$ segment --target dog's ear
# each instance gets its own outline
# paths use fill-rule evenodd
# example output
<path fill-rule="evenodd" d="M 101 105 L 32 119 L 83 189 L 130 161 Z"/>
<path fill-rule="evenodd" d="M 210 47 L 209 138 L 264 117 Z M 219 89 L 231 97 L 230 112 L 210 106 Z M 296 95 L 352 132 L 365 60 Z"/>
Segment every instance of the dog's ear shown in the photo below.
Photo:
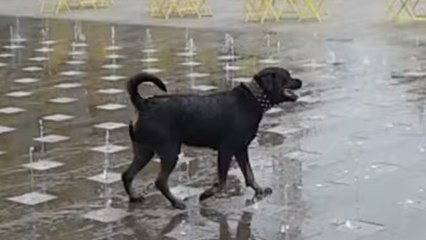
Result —
<path fill-rule="evenodd" d="M 262 71 L 254 76 L 254 80 L 260 85 L 265 92 L 269 92 L 273 90 L 274 88 L 274 80 L 276 76 L 276 73 L 272 71 Z"/>

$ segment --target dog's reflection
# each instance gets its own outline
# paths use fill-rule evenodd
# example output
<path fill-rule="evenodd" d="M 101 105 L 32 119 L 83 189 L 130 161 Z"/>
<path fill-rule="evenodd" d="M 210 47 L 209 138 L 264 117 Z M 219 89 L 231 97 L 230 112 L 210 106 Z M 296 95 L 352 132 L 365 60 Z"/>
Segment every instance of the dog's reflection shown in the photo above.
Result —
<path fill-rule="evenodd" d="M 186 212 L 175 215 L 169 221 L 159 232 L 154 229 L 148 223 L 141 221 L 136 221 L 139 219 L 136 217 L 128 217 L 124 220 L 124 224 L 130 229 L 132 229 L 133 233 L 137 239 L 152 240 L 157 240 L 164 239 L 164 235 L 172 231 L 188 219 L 189 216 L 187 212 Z"/>
<path fill-rule="evenodd" d="M 231 220 L 221 213 L 213 209 L 200 208 L 199 211 L 200 216 L 204 218 L 205 220 L 214 222 L 219 224 L 218 234 L 217 234 L 220 240 L 247 240 L 251 239 L 251 229 L 252 213 L 242 213 L 237 223 L 236 229 L 232 229 L 229 223 Z M 164 236 L 171 232 L 180 226 L 186 221 L 188 222 L 189 216 L 187 212 L 174 215 L 170 220 L 159 232 L 152 229 L 149 225 L 137 220 L 137 217 L 129 217 L 124 220 L 124 224 L 129 228 L 133 230 L 133 234 L 139 239 L 152 240 L 169 239 Z"/>
<path fill-rule="evenodd" d="M 231 229 L 232 226 L 229 226 L 229 221 L 231 220 L 221 213 L 213 209 L 200 209 L 200 215 L 209 220 L 215 222 L 219 224 L 219 240 L 246 240 L 251 239 L 251 225 L 253 214 L 247 212 L 243 212 L 239 219 L 237 223 L 236 229 Z"/>

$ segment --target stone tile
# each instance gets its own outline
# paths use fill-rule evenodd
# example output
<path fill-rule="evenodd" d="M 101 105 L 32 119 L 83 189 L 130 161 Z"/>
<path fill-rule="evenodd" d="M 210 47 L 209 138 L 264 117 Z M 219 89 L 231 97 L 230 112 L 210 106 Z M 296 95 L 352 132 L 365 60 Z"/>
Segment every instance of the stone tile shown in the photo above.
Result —
<path fill-rule="evenodd" d="M 84 74 L 85 73 L 81 71 L 69 70 L 70 71 L 66 71 L 60 72 L 61 77 L 62 76 L 80 76 Z"/>
<path fill-rule="evenodd" d="M 6 96 L 20 98 L 31 96 L 33 93 L 34 92 L 26 91 L 17 91 L 15 92 L 11 92 L 6 94 Z"/>
<path fill-rule="evenodd" d="M 68 137 L 59 135 L 51 134 L 52 135 L 48 135 L 41 137 L 34 138 L 34 142 L 35 141 L 47 143 L 55 143 L 65 141 L 71 138 Z"/>
<path fill-rule="evenodd" d="M 2 47 L 5 49 L 13 50 L 16 49 L 22 49 L 26 47 L 22 45 L 9 44 L 11 45 L 6 45 Z"/>
<path fill-rule="evenodd" d="M 59 122 L 69 120 L 74 118 L 74 116 L 62 114 L 52 114 L 54 115 L 49 115 L 42 118 L 45 120 Z"/>
<path fill-rule="evenodd" d="M 36 205 L 42 203 L 43 203 L 56 199 L 57 197 L 55 196 L 43 193 L 35 192 L 31 192 L 19 196 L 8 198 L 8 200 L 18 203 L 26 205 Z"/>
<path fill-rule="evenodd" d="M 107 145 L 104 145 L 96 147 L 91 148 L 92 151 L 100 152 L 102 153 L 106 153 L 110 154 L 120 152 L 128 149 L 128 147 L 124 146 L 117 145 L 111 144 Z"/>
<path fill-rule="evenodd" d="M 125 57 L 124 55 L 114 54 L 110 54 L 108 55 L 104 58 L 111 59 L 124 59 Z"/>
<path fill-rule="evenodd" d="M 0 113 L 7 114 L 13 114 L 20 113 L 26 111 L 26 110 L 21 108 L 15 107 L 5 107 L 7 108 L 2 108 L 0 109 Z"/>
<path fill-rule="evenodd" d="M 102 80 L 109 81 L 117 81 L 122 80 L 126 78 L 125 76 L 113 75 L 107 75 L 109 76 L 105 76 L 101 77 Z"/>
<path fill-rule="evenodd" d="M 141 62 L 146 63 L 154 63 L 159 61 L 159 59 L 155 58 L 143 58 L 145 59 L 140 59 Z"/>
<path fill-rule="evenodd" d="M 122 174 L 109 171 L 107 171 L 93 176 L 88 178 L 90 180 L 95 181 L 100 183 L 109 184 L 121 181 L 121 175 Z"/>
<path fill-rule="evenodd" d="M 21 165 L 26 168 L 32 169 L 40 171 L 43 171 L 59 167 L 64 165 L 63 163 L 54 161 L 46 160 L 39 160 L 32 163 L 25 164 Z"/>
<path fill-rule="evenodd" d="M 108 130 L 113 130 L 125 127 L 129 126 L 128 125 L 123 123 L 117 122 L 106 122 L 102 123 L 94 125 L 95 128 L 103 129 Z"/>
<path fill-rule="evenodd" d="M 46 46 L 44 46 L 44 47 L 36 49 L 35 50 L 36 52 L 45 53 L 49 53 L 54 51 L 54 49 Z"/>
<path fill-rule="evenodd" d="M 216 86 L 208 85 L 194 85 L 196 86 L 192 86 L 191 89 L 203 92 L 206 92 L 216 90 L 217 88 Z"/>
<path fill-rule="evenodd" d="M 28 59 L 31 61 L 40 62 L 47 61 L 48 59 L 47 57 L 41 56 L 35 56 L 37 57 L 32 57 Z"/>
<path fill-rule="evenodd" d="M 201 64 L 200 62 L 192 61 L 187 61 L 189 62 L 184 62 L 180 64 L 183 66 L 200 66 Z"/>
<path fill-rule="evenodd" d="M 82 65 L 86 64 L 86 61 L 80 60 L 70 60 L 66 62 L 67 64 L 72 65 Z"/>
<path fill-rule="evenodd" d="M 100 89 L 97 91 L 98 93 L 111 95 L 124 93 L 125 91 L 121 89 L 115 88 L 108 88 L 106 89 Z"/>
<path fill-rule="evenodd" d="M 129 213 L 123 210 L 115 208 L 109 207 L 89 212 L 83 216 L 84 218 L 97 221 L 99 222 L 106 223 L 116 222 L 129 215 Z"/>
<path fill-rule="evenodd" d="M 68 89 L 82 87 L 82 84 L 78 83 L 60 83 L 62 84 L 58 84 L 54 86 L 55 88 L 64 89 Z"/>
<path fill-rule="evenodd" d="M 36 66 L 28 66 L 30 67 L 26 67 L 21 70 L 25 71 L 30 72 L 35 72 L 42 71 L 43 69 L 42 67 Z"/>
<path fill-rule="evenodd" d="M 223 69 L 226 71 L 237 71 L 243 69 L 243 67 L 234 65 L 225 65 Z"/>
<path fill-rule="evenodd" d="M 280 60 L 271 58 L 265 58 L 267 59 L 263 59 L 259 60 L 259 63 L 264 64 L 276 64 L 280 63 Z"/>
<path fill-rule="evenodd" d="M 356 221 L 349 220 L 347 220 L 339 224 L 337 224 L 337 230 L 340 231 L 344 232 L 351 233 L 362 236 L 367 236 L 380 231 L 384 230 L 385 228 L 383 225 L 376 223 L 364 221 L 360 221 L 354 220 Z"/>
<path fill-rule="evenodd" d="M 194 73 L 190 73 L 186 75 L 187 77 L 192 78 L 202 78 L 210 76 L 210 74 L 209 73 L 205 73 L 193 72 Z"/>
<path fill-rule="evenodd" d="M 122 65 L 118 64 L 106 64 L 101 67 L 104 69 L 118 69 L 122 68 Z"/>
<path fill-rule="evenodd" d="M 60 98 L 54 98 L 49 100 L 49 102 L 61 104 L 66 104 L 74 102 L 78 101 L 77 100 L 76 98 L 62 97 L 58 97 Z"/>
<path fill-rule="evenodd" d="M 151 74 L 155 74 L 160 73 L 164 71 L 163 69 L 155 68 L 146 68 L 148 69 L 144 69 L 141 71 L 147 73 Z"/>
<path fill-rule="evenodd" d="M 127 105 L 113 103 L 109 103 L 109 104 L 100 105 L 96 106 L 96 108 L 104 110 L 112 111 L 119 110 L 127 107 L 125 106 Z"/>
<path fill-rule="evenodd" d="M 105 49 L 109 51 L 114 51 L 123 49 L 123 47 L 115 45 L 112 45 L 105 48 Z"/>
<path fill-rule="evenodd" d="M 39 81 L 39 79 L 31 78 L 19 78 L 21 79 L 17 79 L 13 81 L 17 83 L 27 84 L 31 83 L 35 83 Z"/>
<path fill-rule="evenodd" d="M 17 130 L 14 128 L 0 125 L 0 134 L 7 133 Z"/>

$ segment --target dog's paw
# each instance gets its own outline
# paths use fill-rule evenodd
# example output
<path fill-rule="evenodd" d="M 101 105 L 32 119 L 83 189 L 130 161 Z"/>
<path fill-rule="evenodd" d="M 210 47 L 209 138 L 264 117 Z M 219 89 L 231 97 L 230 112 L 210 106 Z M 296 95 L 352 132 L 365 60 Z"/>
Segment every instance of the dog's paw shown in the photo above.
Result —
<path fill-rule="evenodd" d="M 210 198 L 216 194 L 211 190 L 207 190 L 201 194 L 199 198 L 200 203 L 201 202 L 209 198 Z"/>
<path fill-rule="evenodd" d="M 177 209 L 184 210 L 186 209 L 186 205 L 182 202 L 178 201 L 176 201 L 172 203 L 172 206 Z"/>
<path fill-rule="evenodd" d="M 268 195 L 272 194 L 273 191 L 272 188 L 267 187 L 262 191 L 264 191 L 264 195 Z"/>
<path fill-rule="evenodd" d="M 260 197 L 272 194 L 272 192 L 273 192 L 271 188 L 267 187 L 265 188 L 260 188 L 255 190 L 255 197 Z"/>
<path fill-rule="evenodd" d="M 140 203 L 144 201 L 145 199 L 144 197 L 140 196 L 138 197 L 133 197 L 129 199 L 129 202 L 132 203 Z"/>

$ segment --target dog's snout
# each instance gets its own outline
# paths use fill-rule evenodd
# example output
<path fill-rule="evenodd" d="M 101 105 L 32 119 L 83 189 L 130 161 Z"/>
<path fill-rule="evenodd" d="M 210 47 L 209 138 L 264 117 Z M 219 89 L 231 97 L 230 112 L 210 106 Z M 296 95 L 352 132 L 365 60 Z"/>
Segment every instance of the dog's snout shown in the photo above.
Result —
<path fill-rule="evenodd" d="M 299 79 L 292 79 L 292 80 L 289 87 L 291 89 L 300 89 L 302 86 L 303 85 L 301 80 Z"/>

